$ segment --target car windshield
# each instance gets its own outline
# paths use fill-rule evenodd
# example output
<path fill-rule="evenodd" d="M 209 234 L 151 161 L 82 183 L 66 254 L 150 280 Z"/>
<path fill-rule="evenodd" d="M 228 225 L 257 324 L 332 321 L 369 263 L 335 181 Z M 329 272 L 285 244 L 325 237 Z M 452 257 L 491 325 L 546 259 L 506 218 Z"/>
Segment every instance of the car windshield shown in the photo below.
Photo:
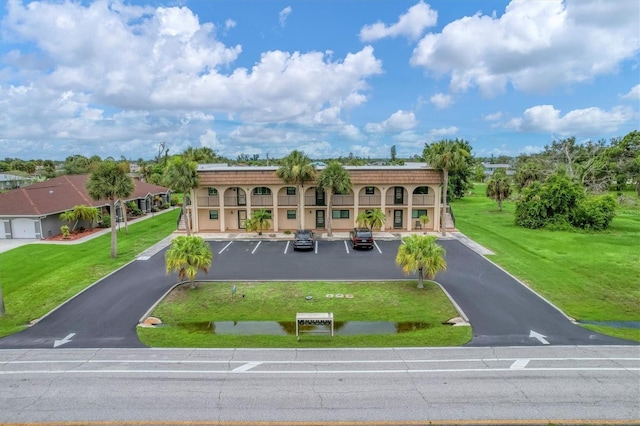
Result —
<path fill-rule="evenodd" d="M 296 233 L 296 239 L 310 239 L 311 237 L 311 232 L 309 231 L 300 231 Z"/>
<path fill-rule="evenodd" d="M 360 237 L 371 237 L 372 235 L 373 234 L 369 231 L 357 231 L 357 236 Z"/>

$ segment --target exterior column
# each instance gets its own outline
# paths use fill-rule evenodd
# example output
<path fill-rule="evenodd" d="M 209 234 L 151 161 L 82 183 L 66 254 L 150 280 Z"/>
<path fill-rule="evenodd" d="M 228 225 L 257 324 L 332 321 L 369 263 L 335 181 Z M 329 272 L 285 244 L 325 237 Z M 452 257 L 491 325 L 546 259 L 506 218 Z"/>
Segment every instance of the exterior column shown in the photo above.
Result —
<path fill-rule="evenodd" d="M 279 228 L 278 219 L 279 215 L 279 211 L 278 194 L 276 191 L 274 196 L 274 189 L 270 188 L 271 190 L 273 199 L 272 200 L 272 216 L 273 232 L 278 232 Z M 279 189 L 275 190 L 279 192 Z"/>
<path fill-rule="evenodd" d="M 356 219 L 359 212 L 359 195 L 361 188 L 358 188 L 356 192 L 356 189 L 352 189 L 354 192 L 354 203 L 353 201 L 354 210 L 353 227 L 356 227 L 357 225 Z"/>
<path fill-rule="evenodd" d="M 386 231 L 386 226 L 387 222 L 389 219 L 389 217 L 387 217 L 386 204 L 386 191 L 385 187 L 382 187 L 381 196 L 381 209 L 386 218 L 384 223 L 383 223 L 381 227 L 381 231 Z M 393 218 L 390 219 L 393 220 Z"/>
<path fill-rule="evenodd" d="M 196 193 L 197 189 L 191 189 L 190 194 L 191 202 L 192 230 L 194 234 L 199 232 L 199 220 L 197 199 L 197 195 Z"/>
<path fill-rule="evenodd" d="M 226 232 L 226 228 L 225 224 L 226 222 L 225 218 L 226 214 L 225 208 L 224 195 L 226 191 L 226 188 L 219 190 L 218 189 L 219 205 L 219 216 L 218 214 L 220 227 L 219 232 Z"/>
<path fill-rule="evenodd" d="M 413 227 L 413 219 L 412 215 L 413 205 L 413 189 L 410 194 L 409 192 L 411 191 L 407 190 L 408 196 L 408 201 L 407 205 L 408 209 L 408 220 L 407 231 L 412 231 Z"/>

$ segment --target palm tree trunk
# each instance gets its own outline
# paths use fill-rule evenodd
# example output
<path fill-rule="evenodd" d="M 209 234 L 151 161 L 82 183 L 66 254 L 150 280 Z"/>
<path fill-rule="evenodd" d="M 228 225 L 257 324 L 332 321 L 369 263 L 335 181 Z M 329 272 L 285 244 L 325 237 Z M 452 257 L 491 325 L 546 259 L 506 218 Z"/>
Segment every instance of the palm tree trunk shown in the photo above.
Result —
<path fill-rule="evenodd" d="M 182 214 L 185 221 L 187 236 L 191 236 L 191 233 L 190 218 L 187 214 L 187 200 L 189 199 L 187 193 L 187 188 L 183 188 L 183 193 Z"/>
<path fill-rule="evenodd" d="M 111 198 L 110 201 L 110 212 L 111 240 L 111 257 L 116 259 L 117 253 L 117 247 L 116 224 L 116 218 L 115 199 Z"/>
<path fill-rule="evenodd" d="M 446 211 L 447 203 L 448 181 L 448 169 L 443 169 L 444 178 L 443 197 L 442 203 L 441 226 L 441 230 L 442 236 L 446 236 Z"/>
<path fill-rule="evenodd" d="M 125 231 L 126 235 L 128 235 L 128 215 L 126 202 L 123 202 L 121 199 L 121 204 L 122 208 Z"/>
<path fill-rule="evenodd" d="M 303 229 L 302 220 L 302 219 L 304 212 L 304 208 L 303 203 L 304 199 L 303 188 L 305 188 L 301 185 L 297 185 L 298 201 L 298 229 Z"/>
<path fill-rule="evenodd" d="M 423 268 L 419 268 L 418 271 L 418 283 L 417 288 L 421 289 L 424 288 L 423 279 Z"/>
<path fill-rule="evenodd" d="M 332 222 L 333 216 L 331 212 L 332 212 L 333 190 L 332 190 L 330 191 L 329 191 L 328 212 L 329 217 L 328 224 L 328 236 L 331 237 L 332 235 Z"/>

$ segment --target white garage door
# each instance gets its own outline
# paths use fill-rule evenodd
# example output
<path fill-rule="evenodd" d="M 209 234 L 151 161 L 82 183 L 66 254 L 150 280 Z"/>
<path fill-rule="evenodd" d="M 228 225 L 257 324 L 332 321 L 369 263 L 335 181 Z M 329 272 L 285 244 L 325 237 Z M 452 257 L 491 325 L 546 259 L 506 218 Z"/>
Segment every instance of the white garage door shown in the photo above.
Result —
<path fill-rule="evenodd" d="M 32 239 L 36 238 L 36 223 L 33 219 L 20 218 L 18 219 L 13 219 L 12 222 L 13 238 L 18 239 L 25 239 L 27 238 Z"/>

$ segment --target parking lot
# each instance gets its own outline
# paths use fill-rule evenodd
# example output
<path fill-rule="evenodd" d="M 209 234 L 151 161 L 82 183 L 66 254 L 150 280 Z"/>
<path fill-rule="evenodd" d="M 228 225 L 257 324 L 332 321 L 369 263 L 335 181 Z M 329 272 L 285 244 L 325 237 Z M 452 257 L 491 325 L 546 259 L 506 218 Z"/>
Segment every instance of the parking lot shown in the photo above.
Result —
<path fill-rule="evenodd" d="M 209 242 L 214 256 L 212 271 L 207 279 L 241 280 L 340 280 L 403 279 L 407 278 L 395 264 L 395 258 L 400 241 L 376 241 L 374 249 L 352 249 L 350 242 L 346 240 L 316 240 L 313 250 L 295 251 L 291 240 L 273 241 L 255 241 L 221 240 Z"/>

